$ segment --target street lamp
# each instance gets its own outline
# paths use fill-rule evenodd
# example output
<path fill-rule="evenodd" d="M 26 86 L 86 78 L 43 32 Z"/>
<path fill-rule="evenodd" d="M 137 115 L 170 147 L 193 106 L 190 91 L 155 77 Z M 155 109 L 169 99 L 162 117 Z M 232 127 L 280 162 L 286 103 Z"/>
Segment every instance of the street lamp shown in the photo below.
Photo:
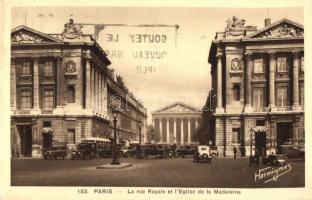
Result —
<path fill-rule="evenodd" d="M 116 127 L 117 117 L 117 111 L 115 110 L 113 110 L 113 115 L 114 131 L 113 146 L 113 162 L 112 160 L 111 165 L 118 165 L 120 164 L 117 153 L 117 141 L 116 143 L 117 135 Z"/>
<path fill-rule="evenodd" d="M 141 133 L 142 121 L 143 120 L 139 119 L 139 143 L 141 146 Z"/>

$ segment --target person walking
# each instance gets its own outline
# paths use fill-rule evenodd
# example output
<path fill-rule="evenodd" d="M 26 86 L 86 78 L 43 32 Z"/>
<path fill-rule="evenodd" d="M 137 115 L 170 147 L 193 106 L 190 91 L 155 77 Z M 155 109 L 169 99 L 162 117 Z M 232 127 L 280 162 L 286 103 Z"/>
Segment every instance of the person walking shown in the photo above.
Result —
<path fill-rule="evenodd" d="M 236 159 L 237 154 L 237 150 L 235 146 L 234 147 L 234 151 L 233 149 L 234 153 L 234 159 Z"/>

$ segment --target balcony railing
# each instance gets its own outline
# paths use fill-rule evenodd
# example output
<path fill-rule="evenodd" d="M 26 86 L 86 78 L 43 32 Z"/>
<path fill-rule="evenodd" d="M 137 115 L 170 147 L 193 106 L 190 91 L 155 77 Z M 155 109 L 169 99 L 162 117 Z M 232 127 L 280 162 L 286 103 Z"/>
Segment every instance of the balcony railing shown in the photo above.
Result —
<path fill-rule="evenodd" d="M 14 112 L 13 110 L 14 114 L 30 114 L 30 110 L 14 110 Z"/>
<path fill-rule="evenodd" d="M 44 114 L 52 114 L 53 112 L 53 110 L 41 110 L 41 113 Z"/>
<path fill-rule="evenodd" d="M 269 110 L 269 108 L 267 107 L 255 107 L 253 108 L 254 112 L 268 112 Z"/>
<path fill-rule="evenodd" d="M 275 109 L 278 111 L 291 111 L 292 109 L 292 107 L 290 106 L 281 106 L 283 107 L 280 106 Z"/>

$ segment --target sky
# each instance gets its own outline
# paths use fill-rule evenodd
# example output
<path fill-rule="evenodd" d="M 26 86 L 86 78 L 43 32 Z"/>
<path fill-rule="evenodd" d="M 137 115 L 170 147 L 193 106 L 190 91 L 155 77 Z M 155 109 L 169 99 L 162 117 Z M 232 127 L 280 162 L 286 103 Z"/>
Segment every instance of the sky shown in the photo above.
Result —
<path fill-rule="evenodd" d="M 62 7 L 29 7 L 12 9 L 12 28 L 21 25 L 25 25 L 45 33 L 62 33 L 64 25 L 72 17 L 76 23 L 124 24 L 128 25 L 151 24 L 178 25 L 177 38 L 177 44 L 173 42 L 175 35 L 174 28 L 148 28 L 106 27 L 99 35 L 98 42 L 104 50 L 110 49 L 123 51 L 125 55 L 122 59 L 111 58 L 112 63 L 110 67 L 115 69 L 116 73 L 122 75 L 126 85 L 136 98 L 143 102 L 148 111 L 149 117 L 148 121 L 151 122 L 150 113 L 169 104 L 180 101 L 198 108 L 202 108 L 209 92 L 211 83 L 210 66 L 207 60 L 211 43 L 215 36 L 216 32 L 222 32 L 226 26 L 226 20 L 235 16 L 240 19 L 246 19 L 246 25 L 257 26 L 259 30 L 264 27 L 264 19 L 268 17 L 274 22 L 284 18 L 303 24 L 303 10 L 299 8 L 243 8 L 181 7 Z M 163 44 L 148 43 L 132 44 L 130 34 L 144 34 L 153 35 L 166 35 L 167 39 Z M 139 51 L 166 52 L 166 56 L 161 60 L 149 59 L 133 59 L 133 52 L 141 52 Z M 108 43 L 106 34 L 119 33 L 119 43 Z M 153 66 L 153 72 L 145 73 L 139 72 L 137 66 Z"/>

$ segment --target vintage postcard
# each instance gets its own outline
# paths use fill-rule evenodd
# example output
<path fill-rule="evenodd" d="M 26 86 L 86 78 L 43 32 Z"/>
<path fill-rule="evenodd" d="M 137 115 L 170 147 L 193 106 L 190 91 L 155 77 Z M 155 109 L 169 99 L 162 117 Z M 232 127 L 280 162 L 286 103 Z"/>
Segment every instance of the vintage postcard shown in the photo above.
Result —
<path fill-rule="evenodd" d="M 1 68 L 3 119 L 3 135 L 4 187 L 0 199 L 186 199 L 311 199 L 311 170 L 309 122 L 309 80 L 311 57 L 310 43 L 311 39 L 311 1 L 292 2 L 273 5 L 268 2 L 257 5 L 258 2 L 219 4 L 211 1 L 196 5 L 189 2 L 172 2 L 150 4 L 146 1 L 114 3 L 91 1 L 87 3 L 72 0 L 60 3 L 25 1 L 20 4 L 16 2 L 2 2 L 1 50 L 2 64 Z"/>

